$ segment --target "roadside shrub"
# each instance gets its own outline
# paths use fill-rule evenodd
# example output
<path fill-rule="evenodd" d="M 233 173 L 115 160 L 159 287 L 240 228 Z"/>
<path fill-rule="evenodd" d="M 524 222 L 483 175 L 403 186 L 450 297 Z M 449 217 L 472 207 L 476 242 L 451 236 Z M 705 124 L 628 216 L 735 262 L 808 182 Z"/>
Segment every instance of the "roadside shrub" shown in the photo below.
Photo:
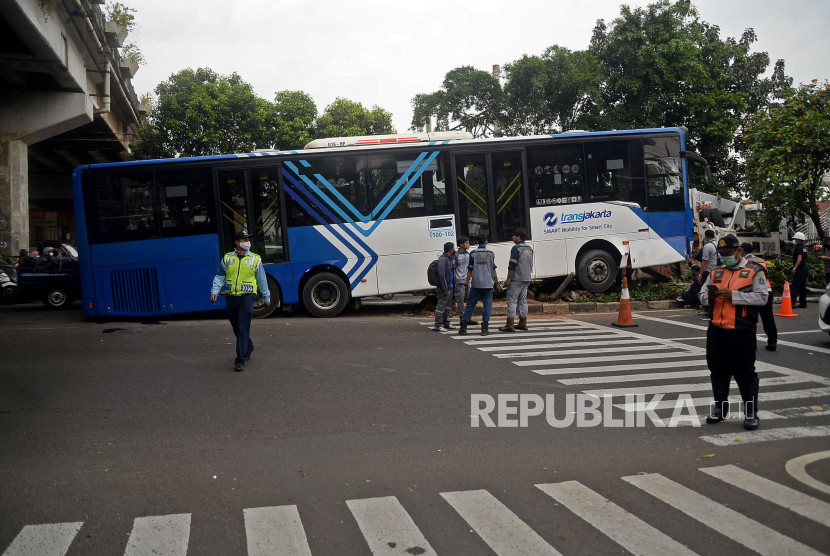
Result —
<path fill-rule="evenodd" d="M 792 283 L 793 277 L 791 273 L 793 264 L 791 259 L 768 260 L 767 264 L 773 289 L 779 290 L 783 290 L 785 281 Z M 824 282 L 824 265 L 822 260 L 814 253 L 808 253 L 808 286 L 822 289 L 826 284 Z"/>

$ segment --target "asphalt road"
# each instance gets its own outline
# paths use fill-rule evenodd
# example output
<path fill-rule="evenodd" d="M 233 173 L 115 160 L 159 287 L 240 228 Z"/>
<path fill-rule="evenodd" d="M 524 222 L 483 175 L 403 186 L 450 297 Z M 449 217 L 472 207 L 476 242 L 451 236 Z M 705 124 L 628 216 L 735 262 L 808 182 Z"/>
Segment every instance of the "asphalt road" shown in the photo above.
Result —
<path fill-rule="evenodd" d="M 551 427 L 542 416 L 530 417 L 527 428 L 471 428 L 471 394 L 553 394 L 556 418 L 567 419 L 566 395 L 587 392 L 613 395 L 615 420 L 627 415 L 624 393 L 663 393 L 671 406 L 681 392 L 693 399 L 709 397 L 703 354 L 706 324 L 692 311 L 642 312 L 637 329 L 611 329 L 612 314 L 530 320 L 533 332 L 460 338 L 430 331 L 423 317 L 407 317 L 392 309 L 376 308 L 326 321 L 299 315 L 253 322 L 254 355 L 243 373 L 233 373 L 233 337 L 228 322 L 219 318 L 146 323 L 85 321 L 78 310 L 48 312 L 33 305 L 0 308 L 0 549 L 11 554 L 269 554 L 267 546 L 293 546 L 301 554 L 329 555 L 374 554 L 784 554 L 830 553 L 830 459 L 819 459 L 794 477 L 784 467 L 792 459 L 830 449 L 830 336 L 819 332 L 810 308 L 798 318 L 778 320 L 782 340 L 777 352 L 760 351 L 762 426 L 746 434 L 737 420 L 713 426 L 644 427 Z M 667 423 L 673 409 L 661 407 L 655 413 Z M 43 537 L 53 544 L 31 548 Z"/>

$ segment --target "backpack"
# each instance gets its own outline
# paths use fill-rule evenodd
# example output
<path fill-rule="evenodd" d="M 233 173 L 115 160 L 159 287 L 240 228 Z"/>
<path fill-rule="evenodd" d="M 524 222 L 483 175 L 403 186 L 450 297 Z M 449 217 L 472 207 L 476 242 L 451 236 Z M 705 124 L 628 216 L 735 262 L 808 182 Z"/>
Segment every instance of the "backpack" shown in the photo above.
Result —
<path fill-rule="evenodd" d="M 428 282 L 431 286 L 438 287 L 438 259 L 434 259 L 429 265 L 427 269 L 427 276 Z"/>

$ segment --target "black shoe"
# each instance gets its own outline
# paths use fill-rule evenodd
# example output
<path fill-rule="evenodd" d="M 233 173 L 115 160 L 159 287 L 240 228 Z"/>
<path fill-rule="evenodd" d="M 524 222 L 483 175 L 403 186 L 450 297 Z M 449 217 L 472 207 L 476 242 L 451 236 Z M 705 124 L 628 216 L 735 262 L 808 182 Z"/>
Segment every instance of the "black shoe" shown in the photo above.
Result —
<path fill-rule="evenodd" d="M 765 346 L 766 350 L 771 351 L 776 351 L 777 347 L 777 344 L 775 343 L 771 343 L 773 344 L 768 344 Z"/>
<path fill-rule="evenodd" d="M 467 335 L 467 324 L 469 324 L 465 322 L 461 322 L 460 330 L 459 330 L 458 334 L 461 335 Z"/>
<path fill-rule="evenodd" d="M 481 327 L 481 336 L 485 336 L 489 335 L 489 322 L 482 322 Z"/>
<path fill-rule="evenodd" d="M 759 427 L 760 419 L 756 416 L 751 418 L 749 417 L 745 418 L 744 423 L 744 428 L 747 430 L 755 430 Z"/>
<path fill-rule="evenodd" d="M 244 371 L 244 367 L 242 364 L 238 364 L 236 365 L 235 366 L 235 372 L 240 372 Z"/>
<path fill-rule="evenodd" d="M 716 424 L 722 422 L 724 419 L 722 415 L 719 410 L 713 410 L 712 415 L 707 416 L 705 420 L 707 424 Z"/>

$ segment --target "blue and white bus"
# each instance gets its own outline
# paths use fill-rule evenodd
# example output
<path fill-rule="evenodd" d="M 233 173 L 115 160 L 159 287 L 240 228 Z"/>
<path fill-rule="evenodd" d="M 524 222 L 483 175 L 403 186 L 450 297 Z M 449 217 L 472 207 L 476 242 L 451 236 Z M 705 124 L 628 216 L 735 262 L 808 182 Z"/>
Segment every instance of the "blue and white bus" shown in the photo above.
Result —
<path fill-rule="evenodd" d="M 612 285 L 623 256 L 627 253 L 634 268 L 684 261 L 689 249 L 693 225 L 687 178 L 687 160 L 701 158 L 685 150 L 685 131 L 682 127 L 608 132 L 581 132 L 535 137 L 476 139 L 455 132 L 319 140 L 298 151 L 281 151 L 89 165 L 75 169 L 73 178 L 83 309 L 88 316 L 150 317 L 224 309 L 224 300 L 214 306 L 209 300 L 209 286 L 223 254 L 231 250 L 234 231 L 245 229 L 253 233 L 253 251 L 262 255 L 274 301 L 269 309 L 259 302 L 255 314 L 265 317 L 276 308 L 303 305 L 317 317 L 337 316 L 352 299 L 429 289 L 425 270 L 447 241 L 486 234 L 501 268 L 505 270 L 514 229 L 527 228 L 535 252 L 534 275 L 536 279 L 575 273 L 585 289 L 602 292 Z"/>

